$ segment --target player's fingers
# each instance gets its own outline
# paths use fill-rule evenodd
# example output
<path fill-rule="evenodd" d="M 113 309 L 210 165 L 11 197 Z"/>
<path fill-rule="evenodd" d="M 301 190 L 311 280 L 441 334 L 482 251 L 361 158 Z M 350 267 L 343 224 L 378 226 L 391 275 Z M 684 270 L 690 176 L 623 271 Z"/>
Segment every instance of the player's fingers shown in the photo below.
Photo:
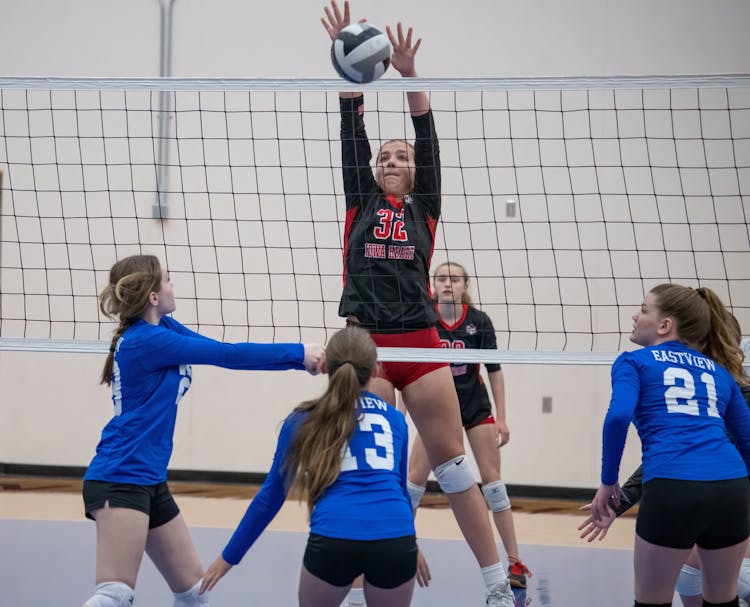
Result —
<path fill-rule="evenodd" d="M 397 29 L 399 45 L 403 45 L 404 44 L 404 40 L 403 27 L 401 22 L 397 22 Z"/>
<path fill-rule="evenodd" d="M 337 3 L 336 0 L 331 0 L 331 5 L 333 10 L 333 14 L 335 15 L 337 22 L 341 23 L 342 19 L 342 15 Z M 345 8 L 348 3 L 349 2 L 345 2 Z"/>
<path fill-rule="evenodd" d="M 409 27 L 407 31 L 406 42 L 406 46 L 411 48 L 412 42 L 413 27 Z"/>
<path fill-rule="evenodd" d="M 423 39 L 419 38 L 414 45 L 413 50 L 412 48 L 413 53 L 416 53 L 420 46 L 422 42 L 422 40 Z"/>
<path fill-rule="evenodd" d="M 390 27 L 391 26 L 386 26 L 386 32 L 392 47 L 396 47 L 397 45 L 397 41 Z"/>

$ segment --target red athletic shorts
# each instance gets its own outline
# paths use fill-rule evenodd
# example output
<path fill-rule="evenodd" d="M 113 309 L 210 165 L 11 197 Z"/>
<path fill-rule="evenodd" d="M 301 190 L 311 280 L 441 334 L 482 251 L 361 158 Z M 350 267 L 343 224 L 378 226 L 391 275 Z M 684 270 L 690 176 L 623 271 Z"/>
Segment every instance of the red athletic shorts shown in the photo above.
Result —
<path fill-rule="evenodd" d="M 425 375 L 437 369 L 448 366 L 448 363 L 412 362 L 382 362 L 380 368 L 379 377 L 388 380 L 397 390 L 402 390 L 410 384 Z M 440 341 L 436 327 L 405 333 L 390 334 L 378 333 L 370 333 L 371 337 L 378 347 L 441 348 Z"/>

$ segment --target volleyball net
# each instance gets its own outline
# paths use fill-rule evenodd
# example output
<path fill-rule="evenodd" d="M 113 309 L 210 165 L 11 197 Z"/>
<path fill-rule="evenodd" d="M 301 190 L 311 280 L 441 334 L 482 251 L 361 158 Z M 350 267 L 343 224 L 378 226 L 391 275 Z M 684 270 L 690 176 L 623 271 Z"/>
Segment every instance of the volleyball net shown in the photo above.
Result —
<path fill-rule="evenodd" d="M 337 313 L 341 291 L 344 211 L 337 91 L 351 86 L 338 80 L 26 79 L 0 78 L 0 169 L 3 173 L 0 221 L 0 350 L 105 351 L 114 325 L 99 313 L 97 299 L 115 259 L 134 253 L 155 253 L 167 266 L 178 296 L 176 318 L 206 335 L 228 341 L 323 341 L 344 323 Z M 365 119 L 372 147 L 392 138 L 413 138 L 405 90 L 429 91 L 441 148 L 443 201 L 432 264 L 453 260 L 468 268 L 473 299 L 493 320 L 500 352 L 390 352 L 391 359 L 565 363 L 610 363 L 615 352 L 627 348 L 632 316 L 647 290 L 662 281 L 714 288 L 745 328 L 750 326 L 750 75 L 709 77 L 475 80 L 383 80 L 366 86 Z"/>

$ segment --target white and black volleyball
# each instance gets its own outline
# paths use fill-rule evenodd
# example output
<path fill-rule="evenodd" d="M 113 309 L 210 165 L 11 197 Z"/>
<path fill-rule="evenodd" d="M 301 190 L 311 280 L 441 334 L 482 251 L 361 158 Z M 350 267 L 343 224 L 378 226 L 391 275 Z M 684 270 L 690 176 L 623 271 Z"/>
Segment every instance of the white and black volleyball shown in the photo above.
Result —
<path fill-rule="evenodd" d="M 331 49 L 331 60 L 338 74 L 345 79 L 355 83 L 369 83 L 381 77 L 389 67 L 392 51 L 391 44 L 386 34 L 378 28 L 366 22 L 349 25 L 342 29 L 333 43 Z"/>

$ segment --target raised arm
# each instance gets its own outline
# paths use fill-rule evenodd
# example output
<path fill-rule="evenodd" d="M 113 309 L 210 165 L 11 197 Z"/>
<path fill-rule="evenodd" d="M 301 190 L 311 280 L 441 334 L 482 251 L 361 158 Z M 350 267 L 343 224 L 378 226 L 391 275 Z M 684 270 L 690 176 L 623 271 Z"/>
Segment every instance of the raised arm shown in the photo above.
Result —
<path fill-rule="evenodd" d="M 412 44 L 413 28 L 409 27 L 405 36 L 402 23 L 398 21 L 395 36 L 389 25 L 385 28 L 393 49 L 391 60 L 391 65 L 400 73 L 402 77 L 409 78 L 417 77 L 415 66 L 415 56 L 422 42 L 420 37 Z M 410 92 L 406 93 L 411 116 L 419 116 L 427 113 L 430 109 L 429 96 L 424 92 Z"/>

